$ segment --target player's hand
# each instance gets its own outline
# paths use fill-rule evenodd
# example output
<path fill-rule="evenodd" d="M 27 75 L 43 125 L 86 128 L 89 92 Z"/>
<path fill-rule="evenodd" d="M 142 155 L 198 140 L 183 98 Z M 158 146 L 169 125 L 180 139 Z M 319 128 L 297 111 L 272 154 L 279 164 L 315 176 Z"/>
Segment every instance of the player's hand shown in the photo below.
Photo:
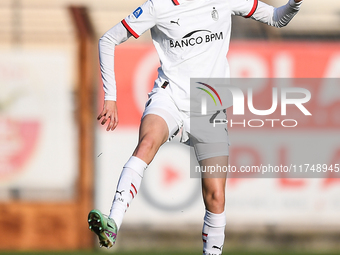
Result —
<path fill-rule="evenodd" d="M 109 120 L 108 126 L 107 126 L 106 130 L 108 131 L 112 130 L 112 131 L 117 127 L 118 123 L 118 114 L 117 110 L 116 101 L 113 101 L 108 100 L 104 101 L 104 104 L 102 112 L 98 115 L 97 120 L 101 121 L 101 124 L 104 125 Z"/>

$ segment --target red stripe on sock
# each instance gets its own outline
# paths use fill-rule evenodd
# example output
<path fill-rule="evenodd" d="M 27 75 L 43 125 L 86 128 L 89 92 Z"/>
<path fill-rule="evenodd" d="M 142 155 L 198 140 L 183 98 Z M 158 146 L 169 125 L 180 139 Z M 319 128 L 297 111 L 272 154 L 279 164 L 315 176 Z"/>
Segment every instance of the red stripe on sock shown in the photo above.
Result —
<path fill-rule="evenodd" d="M 207 234 L 202 232 L 202 235 L 206 237 L 209 235 Z"/>
<path fill-rule="evenodd" d="M 133 199 L 134 197 L 134 195 L 132 191 L 130 189 L 130 193 L 132 196 Z"/>
<path fill-rule="evenodd" d="M 137 194 L 137 190 L 133 184 L 131 182 L 131 185 L 135 192 L 135 194 Z"/>

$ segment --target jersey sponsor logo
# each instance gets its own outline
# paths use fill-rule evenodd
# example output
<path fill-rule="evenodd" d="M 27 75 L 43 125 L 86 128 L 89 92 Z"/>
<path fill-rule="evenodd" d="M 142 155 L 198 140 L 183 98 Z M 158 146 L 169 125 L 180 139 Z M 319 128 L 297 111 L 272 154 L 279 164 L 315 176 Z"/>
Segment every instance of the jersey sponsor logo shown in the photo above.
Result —
<path fill-rule="evenodd" d="M 219 40 L 223 40 L 223 32 L 214 33 L 208 30 L 195 30 L 183 36 L 181 40 L 170 40 L 170 46 L 171 48 L 175 48 L 179 47 L 180 48 L 194 46 L 199 45 L 204 43 L 208 43 Z M 207 34 L 201 34 L 205 32 Z"/>
<path fill-rule="evenodd" d="M 138 7 L 133 13 L 133 14 L 136 19 L 140 17 L 140 16 L 143 12 L 142 8 L 140 7 Z"/>
<path fill-rule="evenodd" d="M 192 35 L 196 33 L 205 31 L 211 33 L 211 31 L 207 30 L 195 30 L 189 33 L 184 36 L 183 37 L 183 38 L 187 38 L 192 36 Z"/>

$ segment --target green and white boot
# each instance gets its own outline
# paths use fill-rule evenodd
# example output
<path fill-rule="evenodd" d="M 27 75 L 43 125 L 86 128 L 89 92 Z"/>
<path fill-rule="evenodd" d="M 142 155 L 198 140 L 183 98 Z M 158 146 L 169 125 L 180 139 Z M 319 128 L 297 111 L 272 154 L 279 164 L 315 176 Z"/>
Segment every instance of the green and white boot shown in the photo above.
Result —
<path fill-rule="evenodd" d="M 108 248 L 112 247 L 115 243 L 117 234 L 117 228 L 116 224 L 113 219 L 110 218 L 105 216 L 98 210 L 91 210 L 88 216 L 88 219 L 89 229 L 95 233 L 99 238 L 99 243 L 101 248 L 103 246 Z"/>

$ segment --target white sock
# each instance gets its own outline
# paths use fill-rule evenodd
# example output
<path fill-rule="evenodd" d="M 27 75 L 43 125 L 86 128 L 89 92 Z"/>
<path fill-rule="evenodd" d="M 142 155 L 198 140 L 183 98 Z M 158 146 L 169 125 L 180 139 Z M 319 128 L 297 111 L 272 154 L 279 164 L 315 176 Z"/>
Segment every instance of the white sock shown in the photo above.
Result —
<path fill-rule="evenodd" d="M 226 223 L 226 219 L 225 212 L 224 212 L 220 214 L 216 214 L 212 213 L 207 210 L 204 219 L 204 223 L 202 232 L 203 246 L 203 255 L 218 255 L 222 254 L 222 249 L 223 247 L 225 234 L 224 233 Z"/>
<path fill-rule="evenodd" d="M 132 156 L 124 166 L 119 179 L 116 191 L 112 205 L 109 217 L 114 219 L 118 229 L 120 228 L 124 215 L 132 200 L 137 194 L 142 180 L 144 171 L 147 167 L 147 164 L 142 160 L 134 156 Z"/>

